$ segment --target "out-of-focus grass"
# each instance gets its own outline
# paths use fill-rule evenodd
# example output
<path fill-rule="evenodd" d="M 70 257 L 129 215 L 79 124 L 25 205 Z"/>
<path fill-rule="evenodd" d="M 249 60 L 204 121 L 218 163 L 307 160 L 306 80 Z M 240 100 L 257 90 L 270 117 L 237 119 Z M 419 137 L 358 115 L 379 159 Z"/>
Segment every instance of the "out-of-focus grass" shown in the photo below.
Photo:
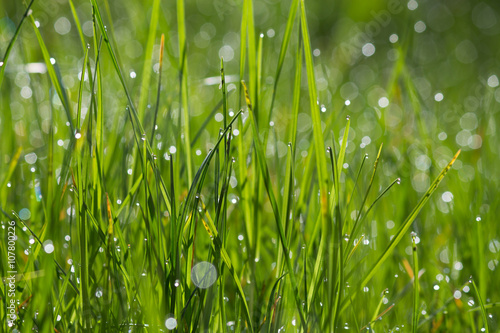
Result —
<path fill-rule="evenodd" d="M 498 137 L 500 92 L 498 67 L 500 12 L 497 4 L 469 2 L 377 2 L 243 1 L 112 2 L 94 1 L 1 2 L 0 59 L 0 200 L 2 233 L 6 240 L 9 221 L 16 221 L 16 328 L 20 331 L 262 331 L 408 330 L 472 332 L 498 330 L 498 305 L 499 207 Z M 7 283 L 0 287 L 2 328 L 7 331 Z M 0 243 L 2 278 L 8 277 L 6 242 Z"/>

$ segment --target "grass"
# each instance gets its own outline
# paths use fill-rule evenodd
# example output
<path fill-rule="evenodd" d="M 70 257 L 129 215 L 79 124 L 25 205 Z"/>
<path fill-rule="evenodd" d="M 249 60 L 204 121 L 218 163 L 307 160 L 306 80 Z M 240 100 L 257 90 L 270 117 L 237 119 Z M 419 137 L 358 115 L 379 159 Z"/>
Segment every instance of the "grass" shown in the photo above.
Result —
<path fill-rule="evenodd" d="M 294 0 L 281 5 L 248 0 L 226 5 L 229 14 L 199 22 L 201 9 L 187 2 L 116 5 L 96 0 L 83 4 L 71 1 L 62 5 L 62 17 L 49 13 L 38 3 L 4 5 L 6 33 L 1 33 L 0 110 L 0 201 L 2 229 L 7 240 L 9 225 L 15 221 L 16 319 L 11 323 L 18 331 L 63 332 L 131 332 L 154 331 L 274 332 L 395 331 L 469 332 L 498 330 L 498 223 L 498 200 L 497 91 L 491 75 L 486 85 L 464 91 L 450 88 L 442 103 L 425 89 L 439 85 L 432 72 L 423 77 L 419 62 L 412 57 L 424 43 L 414 31 L 402 31 L 414 37 L 393 45 L 379 41 L 376 47 L 401 54 L 397 60 L 351 56 L 345 63 L 331 63 L 341 57 L 328 58 L 315 47 L 322 44 L 320 25 L 334 15 L 310 2 Z M 2 329 L 8 332 L 9 277 L 7 241 L 0 243 L 3 283 L 0 288 Z M 199 52 L 209 35 L 221 35 L 218 58 Z M 394 17 L 382 36 L 400 22 L 409 22 L 408 14 Z M 265 30 L 264 8 L 273 14 L 274 29 Z M 339 21 L 338 30 L 349 29 L 351 23 Z M 465 103 L 464 109 L 453 110 L 451 103 Z M 346 33 L 330 42 L 341 45 Z M 239 32 L 224 34 L 229 25 Z M 427 40 L 438 41 L 440 36 L 429 35 Z M 374 11 L 363 7 L 358 14 Z"/>

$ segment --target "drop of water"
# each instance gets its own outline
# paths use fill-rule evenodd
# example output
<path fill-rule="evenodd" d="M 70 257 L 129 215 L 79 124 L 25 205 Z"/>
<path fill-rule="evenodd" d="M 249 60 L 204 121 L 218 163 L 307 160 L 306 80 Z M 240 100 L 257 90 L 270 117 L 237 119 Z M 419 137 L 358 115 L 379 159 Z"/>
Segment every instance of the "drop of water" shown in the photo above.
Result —
<path fill-rule="evenodd" d="M 30 219 L 31 215 L 31 213 L 29 209 L 28 208 L 24 208 L 20 210 L 18 214 L 19 216 L 22 220 L 26 220 Z"/>
<path fill-rule="evenodd" d="M 43 243 L 44 251 L 48 254 L 52 253 L 54 250 L 54 246 L 51 240 L 48 240 Z"/>
<path fill-rule="evenodd" d="M 37 156 L 36 153 L 30 153 L 25 155 L 25 160 L 28 164 L 32 165 L 30 164 L 35 164 L 37 160 Z"/>
<path fill-rule="evenodd" d="M 177 326 L 177 320 L 175 318 L 171 317 L 165 321 L 165 325 L 167 329 L 172 330 L 176 328 Z"/>
<path fill-rule="evenodd" d="M 348 115 L 346 116 L 346 120 L 350 121 L 348 120 L 350 120 L 350 116 Z"/>
<path fill-rule="evenodd" d="M 401 180 L 402 179 L 398 178 L 397 177 L 396 182 L 398 185 L 401 184 Z"/>
<path fill-rule="evenodd" d="M 210 287 L 216 281 L 217 277 L 217 271 L 214 265 L 208 262 L 200 262 L 193 267 L 191 271 L 191 279 L 194 284 L 198 287 L 202 289 L 206 289 Z"/>
<path fill-rule="evenodd" d="M 102 297 L 103 293 L 101 289 L 99 288 L 98 287 L 95 293 L 95 296 L 98 298 Z"/>

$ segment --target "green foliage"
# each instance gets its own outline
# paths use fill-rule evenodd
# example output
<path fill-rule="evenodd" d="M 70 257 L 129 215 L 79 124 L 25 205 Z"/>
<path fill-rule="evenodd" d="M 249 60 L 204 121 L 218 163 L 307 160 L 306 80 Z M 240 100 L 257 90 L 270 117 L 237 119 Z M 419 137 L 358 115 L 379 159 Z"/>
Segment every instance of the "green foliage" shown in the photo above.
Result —
<path fill-rule="evenodd" d="M 0 287 L 2 330 L 8 331 L 9 300 L 14 299 L 16 319 L 12 322 L 19 331 L 62 332 L 167 332 L 260 332 L 409 331 L 498 331 L 499 227 L 496 218 L 500 212 L 498 138 L 500 89 L 492 54 L 498 54 L 500 44 L 490 39 L 500 31 L 499 9 L 484 3 L 463 5 L 418 2 L 361 4 L 341 1 L 338 5 L 301 0 L 271 1 L 121 2 L 73 0 L 1 4 L 0 65 L 0 212 L 4 242 L 0 243 L 2 283 Z M 12 298 L 7 278 L 14 275 L 16 290 Z M 12 223 L 15 227 L 15 246 L 9 243 Z M 473 23 L 459 20 L 467 12 Z M 442 49 L 453 56 L 439 59 Z"/>

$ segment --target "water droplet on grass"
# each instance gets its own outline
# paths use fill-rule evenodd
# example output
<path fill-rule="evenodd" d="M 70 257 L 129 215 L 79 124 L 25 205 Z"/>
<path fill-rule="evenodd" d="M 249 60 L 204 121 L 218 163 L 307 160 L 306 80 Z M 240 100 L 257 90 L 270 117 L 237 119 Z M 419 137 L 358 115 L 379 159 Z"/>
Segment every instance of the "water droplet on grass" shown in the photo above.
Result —
<path fill-rule="evenodd" d="M 22 220 L 26 220 L 30 219 L 31 215 L 31 213 L 29 209 L 28 208 L 24 208 L 20 210 L 18 214 L 19 216 Z"/>
<path fill-rule="evenodd" d="M 35 164 L 37 160 L 37 155 L 34 153 L 30 153 L 25 155 L 25 161 L 29 164 Z"/>
<path fill-rule="evenodd" d="M 191 279 L 194 284 L 199 288 L 204 289 L 209 288 L 216 281 L 217 277 L 217 271 L 214 265 L 208 262 L 200 262 L 193 267 L 191 271 Z"/>
<path fill-rule="evenodd" d="M 48 240 L 43 243 L 44 251 L 48 254 L 52 253 L 54 250 L 54 246 L 51 240 Z"/>

